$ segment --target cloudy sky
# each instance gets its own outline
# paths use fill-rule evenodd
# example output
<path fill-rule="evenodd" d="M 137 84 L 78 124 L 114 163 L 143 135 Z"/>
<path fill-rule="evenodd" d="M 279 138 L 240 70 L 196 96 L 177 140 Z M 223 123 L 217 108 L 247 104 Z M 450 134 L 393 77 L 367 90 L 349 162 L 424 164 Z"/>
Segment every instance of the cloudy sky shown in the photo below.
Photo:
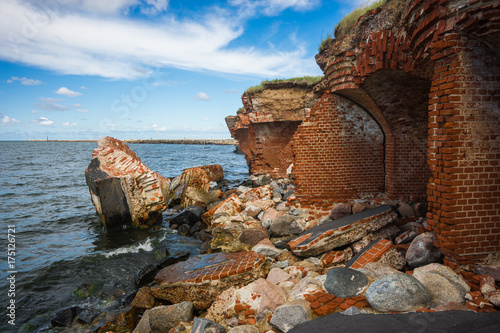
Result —
<path fill-rule="evenodd" d="M 359 4 L 362 0 L 147 0 L 0 0 L 0 140 L 51 139 L 96 139 L 107 134 L 122 139 L 144 138 L 230 138 L 223 117 L 236 113 L 241 104 L 241 95 L 248 87 L 269 79 L 322 74 L 313 57 L 323 36 L 330 32 L 342 17 Z"/>

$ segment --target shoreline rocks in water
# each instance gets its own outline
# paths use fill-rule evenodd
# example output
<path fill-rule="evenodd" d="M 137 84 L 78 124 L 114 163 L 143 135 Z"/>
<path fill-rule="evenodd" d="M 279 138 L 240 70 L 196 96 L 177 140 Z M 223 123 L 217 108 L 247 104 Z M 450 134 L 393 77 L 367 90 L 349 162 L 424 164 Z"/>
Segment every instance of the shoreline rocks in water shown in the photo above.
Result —
<path fill-rule="evenodd" d="M 179 233 L 195 236 L 202 241 L 201 254 L 175 264 L 171 261 L 160 266 L 150 264 L 141 271 L 145 276 L 134 299 L 113 317 L 96 316 L 91 325 L 102 325 L 98 332 L 117 331 L 151 332 L 158 329 L 173 332 L 198 332 L 204 327 L 220 332 L 287 332 L 310 320 L 339 312 L 348 315 L 417 311 L 431 312 L 460 309 L 481 312 L 497 312 L 500 291 L 494 277 L 476 275 L 462 267 L 450 268 L 442 264 L 442 257 L 433 245 L 434 234 L 425 232 L 426 218 L 401 213 L 402 207 L 411 212 L 416 205 L 383 199 L 367 200 L 362 205 L 334 204 L 330 213 L 318 218 L 312 216 L 295 202 L 291 182 L 286 179 L 273 179 L 268 176 L 253 176 L 237 189 L 215 190 L 207 179 L 221 179 L 223 174 L 216 166 L 190 168 L 174 179 L 167 179 L 167 198 L 177 205 L 179 213 L 170 219 L 171 227 L 177 226 Z M 168 314 L 182 304 L 189 304 L 195 312 L 183 311 L 186 316 L 169 319 Z M 485 269 L 483 265 L 480 272 L 495 271 Z M 191 195 L 199 190 L 203 195 Z M 200 197 L 212 199 L 204 201 Z"/>

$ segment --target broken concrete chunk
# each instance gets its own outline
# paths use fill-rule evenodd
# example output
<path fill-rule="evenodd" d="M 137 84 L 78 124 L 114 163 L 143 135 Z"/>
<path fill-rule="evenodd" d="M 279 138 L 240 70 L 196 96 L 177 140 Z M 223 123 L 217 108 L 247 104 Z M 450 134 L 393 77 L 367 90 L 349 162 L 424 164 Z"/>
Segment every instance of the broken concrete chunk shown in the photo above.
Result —
<path fill-rule="evenodd" d="M 287 244 L 295 255 L 303 257 L 318 255 L 330 251 L 334 249 L 354 242 L 364 237 L 370 232 L 378 230 L 395 219 L 397 215 L 387 204 L 379 207 L 365 210 L 357 214 L 351 215 L 334 221 L 330 221 L 307 230 L 292 241 Z"/>
<path fill-rule="evenodd" d="M 202 219 L 206 224 L 210 224 L 215 214 L 222 213 L 224 212 L 230 215 L 234 215 L 241 212 L 241 201 L 235 193 L 225 200 L 202 215 Z"/>

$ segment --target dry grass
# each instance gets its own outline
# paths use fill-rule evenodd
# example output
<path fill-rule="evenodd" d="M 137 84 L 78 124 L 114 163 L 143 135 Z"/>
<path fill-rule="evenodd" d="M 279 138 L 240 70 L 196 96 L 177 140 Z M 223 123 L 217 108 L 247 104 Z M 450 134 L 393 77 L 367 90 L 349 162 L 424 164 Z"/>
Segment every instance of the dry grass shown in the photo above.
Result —
<path fill-rule="evenodd" d="M 260 85 L 253 86 L 248 88 L 246 91 L 248 93 L 254 93 L 259 92 L 265 89 L 266 89 L 266 85 L 270 83 L 290 82 L 299 83 L 306 83 L 311 85 L 316 83 L 320 81 L 323 77 L 322 75 L 318 76 L 308 76 L 298 77 L 286 79 L 282 79 L 266 80 L 262 81 Z"/>

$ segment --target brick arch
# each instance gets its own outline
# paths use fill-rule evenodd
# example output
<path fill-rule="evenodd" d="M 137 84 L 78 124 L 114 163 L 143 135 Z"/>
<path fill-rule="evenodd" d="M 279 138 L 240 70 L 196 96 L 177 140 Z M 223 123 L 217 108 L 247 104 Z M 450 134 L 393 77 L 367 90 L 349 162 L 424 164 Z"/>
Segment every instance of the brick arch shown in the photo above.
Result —
<path fill-rule="evenodd" d="M 297 188 L 296 195 L 303 206 L 310 206 L 317 213 L 331 209 L 332 202 L 360 198 L 377 193 L 384 192 L 384 133 L 380 126 L 366 110 L 358 104 L 339 95 L 327 91 L 296 131 L 291 142 L 291 147 L 294 159 L 294 172 Z"/>

